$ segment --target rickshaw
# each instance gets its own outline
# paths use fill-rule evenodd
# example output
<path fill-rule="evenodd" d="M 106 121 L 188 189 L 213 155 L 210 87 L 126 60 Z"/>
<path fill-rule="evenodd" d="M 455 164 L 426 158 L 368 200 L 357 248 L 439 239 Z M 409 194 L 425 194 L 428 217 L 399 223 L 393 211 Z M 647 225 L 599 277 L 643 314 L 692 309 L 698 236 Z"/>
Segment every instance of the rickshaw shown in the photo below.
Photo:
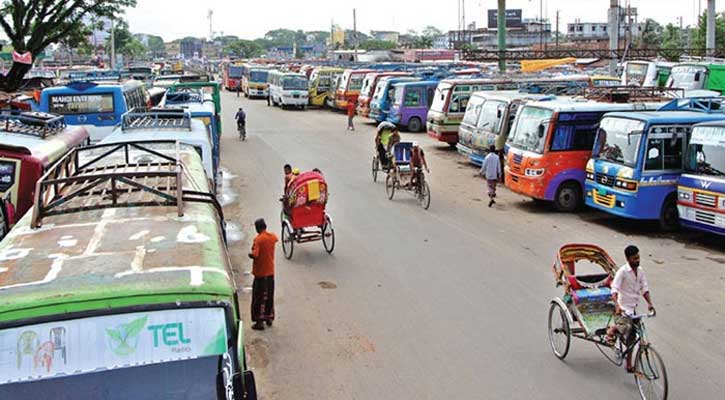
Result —
<path fill-rule="evenodd" d="M 643 319 L 654 317 L 654 313 L 631 316 L 634 323 L 633 329 L 628 338 L 618 336 L 613 344 L 606 340 L 607 328 L 612 324 L 615 308 L 610 289 L 618 266 L 605 251 L 597 246 L 589 244 L 566 244 L 560 248 L 553 269 L 556 285 L 564 287 L 564 295 L 551 300 L 548 316 L 548 334 L 551 347 L 556 357 L 563 360 L 569 352 L 572 336 L 593 343 L 606 358 L 617 366 L 621 366 L 629 353 L 635 354 L 634 369 L 634 377 L 642 400 L 667 399 L 668 386 L 666 370 L 661 357 L 648 340 Z"/>
<path fill-rule="evenodd" d="M 386 179 L 386 192 L 390 200 L 392 200 L 396 190 L 405 190 L 413 194 L 423 208 L 427 210 L 430 206 L 431 199 L 429 186 L 425 179 L 425 175 L 421 168 L 411 168 L 411 157 L 413 142 L 401 142 L 394 145 L 391 159 L 392 165 Z M 415 185 L 409 184 L 414 176 L 416 181 Z"/>
<path fill-rule="evenodd" d="M 386 147 L 386 156 L 388 160 L 387 163 L 380 159 L 376 141 L 376 146 L 372 162 L 372 172 L 373 182 L 377 182 L 378 172 L 382 171 L 388 175 L 393 167 L 391 147 L 389 143 Z M 387 121 L 383 121 L 377 128 L 378 132 L 380 132 L 387 129 L 392 131 L 397 128 L 395 125 Z M 394 136 L 391 134 L 389 141 L 399 141 L 399 136 Z"/>
<path fill-rule="evenodd" d="M 326 205 L 329 195 L 327 183 L 321 173 L 314 172 L 306 172 L 299 175 L 291 182 L 286 194 L 282 199 L 283 209 L 281 214 L 282 230 L 282 246 L 285 257 L 291 260 L 295 243 L 299 244 L 321 240 L 327 253 L 332 253 L 335 245 L 335 235 L 332 220 L 325 210 Z"/>

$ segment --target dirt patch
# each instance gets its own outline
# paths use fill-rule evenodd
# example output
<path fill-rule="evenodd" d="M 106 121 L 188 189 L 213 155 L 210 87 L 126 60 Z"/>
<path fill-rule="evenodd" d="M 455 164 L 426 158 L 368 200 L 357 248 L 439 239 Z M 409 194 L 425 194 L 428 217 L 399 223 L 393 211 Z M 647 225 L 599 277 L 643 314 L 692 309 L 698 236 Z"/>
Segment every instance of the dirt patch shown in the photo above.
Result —
<path fill-rule="evenodd" d="M 326 281 L 317 282 L 319 283 L 317 284 L 323 289 L 336 289 L 337 287 L 338 286 L 334 283 Z"/>
<path fill-rule="evenodd" d="M 266 368 L 269 364 L 269 359 L 268 344 L 266 340 L 262 338 L 256 337 L 257 338 L 247 339 L 245 349 L 249 357 L 250 365 L 256 368 Z"/>

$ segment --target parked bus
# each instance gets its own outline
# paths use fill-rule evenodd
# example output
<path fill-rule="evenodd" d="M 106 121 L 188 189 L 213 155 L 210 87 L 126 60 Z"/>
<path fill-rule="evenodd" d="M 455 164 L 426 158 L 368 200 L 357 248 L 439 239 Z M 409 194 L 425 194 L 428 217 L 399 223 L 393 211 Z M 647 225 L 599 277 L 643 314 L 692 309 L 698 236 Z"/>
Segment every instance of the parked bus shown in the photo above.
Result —
<path fill-rule="evenodd" d="M 73 148 L 87 143 L 89 135 L 84 127 L 67 127 L 62 116 L 29 112 L 17 114 L 0 114 L 0 213 L 2 217 L 0 224 L 0 240 L 7 232 L 8 228 L 12 227 L 32 206 L 36 182 L 51 165 Z"/>
<path fill-rule="evenodd" d="M 153 85 L 155 74 L 152 66 L 148 65 L 132 65 L 128 67 L 126 73 L 129 77 L 131 79 L 143 82 L 149 87 Z"/>
<path fill-rule="evenodd" d="M 247 369 L 242 320 L 232 268 L 224 237 L 223 211 L 207 183 L 202 162 L 195 148 L 174 142 L 122 143 L 76 149 L 55 164 L 39 181 L 34 207 L 0 244 L 2 278 L 0 288 L 0 399 L 29 400 L 47 397 L 76 398 L 128 398 L 257 399 L 253 373 Z"/>
<path fill-rule="evenodd" d="M 679 226 L 677 206 L 677 184 L 683 169 L 684 155 L 687 149 L 692 126 L 699 123 L 725 120 L 725 116 L 719 108 L 721 101 L 716 102 L 718 110 L 694 111 L 687 103 L 692 100 L 674 100 L 681 102 L 676 111 L 643 112 L 629 113 L 611 113 L 602 120 L 592 157 L 587 164 L 586 195 L 586 205 L 622 217 L 641 220 L 658 220 L 662 229 L 671 230 Z"/>
<path fill-rule="evenodd" d="M 236 91 L 240 88 L 241 82 L 245 72 L 245 68 L 244 65 L 232 63 L 226 63 L 223 68 L 223 86 L 229 91 Z"/>
<path fill-rule="evenodd" d="M 721 94 L 725 94 L 725 65 L 721 64 L 691 63 L 685 63 L 676 65 L 671 69 L 671 73 L 667 82 L 667 87 L 684 89 L 688 91 L 699 90 L 710 90 Z"/>
<path fill-rule="evenodd" d="M 412 132 L 419 132 L 424 130 L 427 115 L 438 85 L 438 81 L 421 81 L 417 82 L 398 83 L 394 85 L 394 100 L 388 116 L 387 120 Z"/>
<path fill-rule="evenodd" d="M 601 119 L 608 112 L 621 111 L 654 110 L 660 105 L 653 103 L 604 103 L 581 99 L 559 98 L 551 101 L 528 102 L 521 107 L 508 137 L 505 174 L 505 184 L 512 191 L 535 199 L 553 202 L 556 210 L 569 212 L 576 210 L 583 202 L 585 167 L 591 155 L 595 136 Z"/>
<path fill-rule="evenodd" d="M 720 235 L 725 235 L 725 121 L 698 124 L 693 128 L 689 145 L 685 157 L 684 173 L 680 177 L 678 184 L 678 210 L 681 224 L 689 228 L 714 233 Z"/>
<path fill-rule="evenodd" d="M 370 103 L 368 118 L 370 121 L 378 123 L 387 120 L 391 108 L 394 101 L 394 85 L 399 83 L 419 81 L 422 79 L 418 77 L 388 77 L 381 78 L 377 84 Z"/>
<path fill-rule="evenodd" d="M 182 83 L 177 83 L 169 87 L 168 93 L 172 93 L 184 91 L 189 91 L 202 90 L 204 95 L 204 102 L 213 102 L 217 121 L 217 128 L 221 136 L 222 131 L 221 114 L 222 114 L 221 99 L 221 90 L 219 84 L 215 82 L 184 82 Z"/>
<path fill-rule="evenodd" d="M 672 68 L 675 64 L 670 62 L 652 61 L 629 61 L 624 64 L 621 80 L 621 85 L 626 86 L 657 87 L 666 87 L 667 82 Z"/>
<path fill-rule="evenodd" d="M 111 133 L 114 127 L 121 122 L 122 115 L 132 110 L 137 111 L 144 111 L 151 107 L 151 101 L 149 93 L 143 83 L 138 81 L 128 81 L 122 84 L 98 84 L 90 82 L 74 82 L 67 85 L 45 89 L 41 92 L 40 111 L 65 116 L 65 120 L 68 125 L 82 125 L 86 127 L 90 135 L 91 143 L 96 143 Z"/>
<path fill-rule="evenodd" d="M 470 97 L 474 92 L 488 90 L 506 90 L 517 89 L 517 85 L 510 80 L 474 79 L 446 79 L 439 82 L 427 119 L 427 133 L 432 137 L 451 146 L 456 146 L 458 139 L 458 129 L 464 115 Z"/>
<path fill-rule="evenodd" d="M 334 99 L 337 80 L 340 75 L 344 72 L 344 68 L 328 67 L 317 67 L 312 70 L 310 77 L 308 95 L 309 101 L 309 105 L 317 107 L 323 107 L 334 108 Z"/>
<path fill-rule="evenodd" d="M 347 69 L 341 76 L 335 94 L 335 108 L 341 110 L 345 110 L 350 102 L 355 104 L 362 88 L 364 79 L 366 74 L 375 71 L 371 69 Z"/>
<path fill-rule="evenodd" d="M 405 76 L 409 76 L 412 74 L 405 72 L 394 72 L 374 72 L 366 74 L 360 93 L 357 100 L 356 111 L 357 115 L 367 118 L 370 112 L 370 104 L 374 95 L 378 83 L 382 78 L 392 76 L 404 77 Z"/>
<path fill-rule="evenodd" d="M 553 96 L 522 93 L 517 91 L 486 91 L 482 92 L 475 92 L 470 98 L 466 112 L 459 128 L 459 136 L 457 147 L 459 153 L 466 156 L 472 164 L 481 166 L 490 146 L 494 145 L 501 156 L 502 164 L 504 147 L 510 130 L 519 108 L 525 101 L 542 101 L 546 99 L 552 100 L 557 98 Z"/>
<path fill-rule="evenodd" d="M 242 90 L 245 96 L 249 98 L 265 98 L 269 95 L 268 88 L 268 82 L 267 84 L 269 70 L 267 68 L 258 66 L 249 66 L 245 71 L 245 73 L 242 79 Z"/>
<path fill-rule="evenodd" d="M 272 105 L 278 105 L 283 108 L 291 106 L 304 109 L 307 105 L 309 92 L 307 79 L 304 74 L 288 72 L 282 72 L 277 70 L 269 71 L 268 79 L 269 87 L 269 93 Z"/>

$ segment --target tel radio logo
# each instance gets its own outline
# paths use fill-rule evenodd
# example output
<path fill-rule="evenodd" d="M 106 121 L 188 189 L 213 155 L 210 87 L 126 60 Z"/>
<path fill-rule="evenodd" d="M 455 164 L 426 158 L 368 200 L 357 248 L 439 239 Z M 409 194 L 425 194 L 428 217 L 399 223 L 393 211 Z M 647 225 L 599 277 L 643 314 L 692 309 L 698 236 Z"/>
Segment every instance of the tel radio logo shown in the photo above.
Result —
<path fill-rule="evenodd" d="M 144 316 L 125 324 L 121 324 L 114 328 L 106 328 L 106 332 L 110 348 L 116 355 L 123 356 L 129 355 L 135 352 L 138 345 L 139 337 L 140 334 L 143 330 L 148 320 L 148 316 Z"/>

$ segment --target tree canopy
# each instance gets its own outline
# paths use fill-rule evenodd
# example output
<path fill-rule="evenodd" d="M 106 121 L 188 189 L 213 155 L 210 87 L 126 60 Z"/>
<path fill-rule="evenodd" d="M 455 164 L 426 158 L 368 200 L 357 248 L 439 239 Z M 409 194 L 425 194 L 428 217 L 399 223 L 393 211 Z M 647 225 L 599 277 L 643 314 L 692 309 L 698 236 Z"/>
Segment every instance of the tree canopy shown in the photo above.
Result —
<path fill-rule="evenodd" d="M 0 25 L 16 52 L 30 52 L 34 58 L 44 51 L 49 45 L 57 43 L 85 27 L 84 21 L 93 17 L 102 17 L 115 18 L 120 15 L 125 7 L 131 7 L 137 5 L 135 0 L 4 0 L 0 9 Z M 23 76 L 30 69 L 31 65 L 14 62 L 8 74 L 0 78 L 0 89 L 7 91 L 14 91 L 21 85 Z"/>

